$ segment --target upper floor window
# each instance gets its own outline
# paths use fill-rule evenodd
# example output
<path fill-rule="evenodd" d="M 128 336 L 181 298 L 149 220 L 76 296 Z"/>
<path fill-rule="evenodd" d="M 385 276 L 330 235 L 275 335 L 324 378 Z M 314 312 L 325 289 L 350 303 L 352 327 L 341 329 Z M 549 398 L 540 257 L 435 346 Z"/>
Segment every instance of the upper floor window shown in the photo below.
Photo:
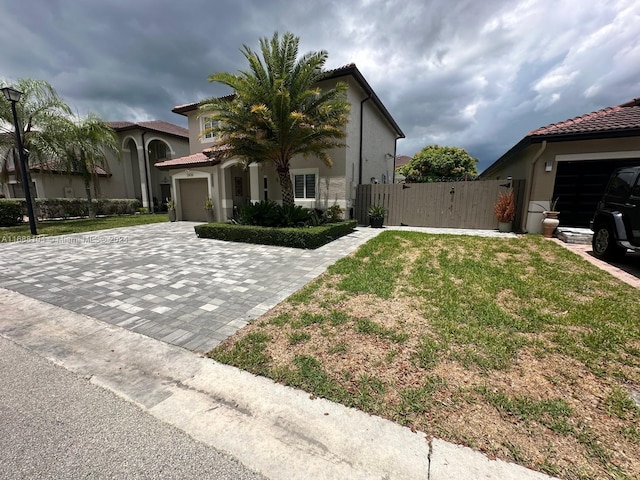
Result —
<path fill-rule="evenodd" d="M 216 125 L 216 121 L 209 117 L 201 117 L 201 131 L 204 132 L 212 128 Z M 213 140 L 215 137 L 215 132 L 207 132 L 202 137 L 202 141 Z"/>

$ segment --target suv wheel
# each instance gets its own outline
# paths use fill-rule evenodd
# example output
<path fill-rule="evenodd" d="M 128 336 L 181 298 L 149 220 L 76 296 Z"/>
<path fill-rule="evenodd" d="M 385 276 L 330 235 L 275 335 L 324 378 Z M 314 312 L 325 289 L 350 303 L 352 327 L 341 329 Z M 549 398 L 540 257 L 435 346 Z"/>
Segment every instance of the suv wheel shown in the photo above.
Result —
<path fill-rule="evenodd" d="M 626 254 L 626 248 L 617 245 L 615 239 L 612 229 L 606 225 L 599 225 L 594 229 L 594 233 L 592 241 L 593 253 L 598 258 L 609 260 L 621 259 Z"/>

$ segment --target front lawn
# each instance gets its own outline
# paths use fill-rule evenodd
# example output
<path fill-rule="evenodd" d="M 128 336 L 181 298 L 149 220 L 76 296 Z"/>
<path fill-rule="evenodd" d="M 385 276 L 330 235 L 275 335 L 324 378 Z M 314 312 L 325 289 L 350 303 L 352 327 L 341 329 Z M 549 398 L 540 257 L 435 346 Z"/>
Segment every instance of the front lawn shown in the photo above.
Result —
<path fill-rule="evenodd" d="M 323 397 L 384 417 L 439 438 L 466 445 L 496 457 L 564 478 L 640 478 L 640 412 L 628 392 L 640 389 L 640 293 L 559 246 L 534 235 L 511 240 L 387 231 L 362 246 L 355 254 L 336 263 L 328 272 L 209 353 L 211 357 Z"/>
<path fill-rule="evenodd" d="M 93 219 L 88 219 L 43 221 L 38 223 L 37 228 L 38 235 L 42 235 L 53 236 L 87 232 L 91 231 L 116 228 L 155 223 L 164 222 L 168 221 L 167 214 L 145 214 L 141 215 L 133 215 L 102 217 Z M 21 225 L 13 227 L 0 227 L 0 243 L 19 241 L 31 237 L 29 225 L 30 224 L 26 223 Z"/>

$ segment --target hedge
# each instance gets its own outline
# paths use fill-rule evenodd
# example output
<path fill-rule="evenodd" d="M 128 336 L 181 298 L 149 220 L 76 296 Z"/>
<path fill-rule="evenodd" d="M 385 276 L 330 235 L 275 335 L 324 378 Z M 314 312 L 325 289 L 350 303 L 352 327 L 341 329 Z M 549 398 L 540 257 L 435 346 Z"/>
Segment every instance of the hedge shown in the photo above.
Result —
<path fill-rule="evenodd" d="M 199 238 L 207 238 L 228 241 L 309 249 L 314 249 L 352 232 L 356 226 L 357 221 L 346 221 L 313 227 L 297 228 L 282 228 L 262 227 L 222 223 L 213 223 L 194 226 L 196 234 Z"/>
<path fill-rule="evenodd" d="M 5 227 L 18 225 L 22 223 L 23 219 L 23 208 L 22 204 L 18 201 L 10 200 L 2 200 L 0 203 L 0 227 Z"/>
<path fill-rule="evenodd" d="M 87 201 L 86 199 L 78 198 L 48 198 L 44 199 L 36 199 L 36 203 L 35 207 L 39 218 L 46 219 L 78 217 L 85 217 L 89 216 Z M 141 206 L 141 202 L 136 199 L 93 199 L 92 201 L 96 215 L 113 215 L 134 214 Z M 14 200 L 0 200 L 0 205 L 9 202 L 18 203 L 23 214 L 26 215 L 26 203 L 24 199 L 16 199 Z"/>

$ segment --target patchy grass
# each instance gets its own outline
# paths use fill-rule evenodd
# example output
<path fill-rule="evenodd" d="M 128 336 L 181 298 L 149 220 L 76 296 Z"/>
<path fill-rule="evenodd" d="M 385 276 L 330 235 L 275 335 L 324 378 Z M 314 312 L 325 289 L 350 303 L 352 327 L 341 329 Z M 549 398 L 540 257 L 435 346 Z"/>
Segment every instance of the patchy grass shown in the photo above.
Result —
<path fill-rule="evenodd" d="M 91 219 L 44 221 L 39 222 L 37 228 L 39 236 L 54 236 L 86 232 L 139 225 L 164 222 L 168 221 L 167 214 L 146 214 L 144 215 L 134 215 L 103 217 Z M 0 239 L 3 243 L 22 240 L 31 237 L 30 231 L 28 223 L 22 225 L 13 227 L 0 227 Z"/>
<path fill-rule="evenodd" d="M 376 414 L 446 440 L 471 446 L 493 456 L 568 479 L 607 478 L 640 478 L 640 410 L 629 397 L 629 389 L 640 387 L 640 307 L 638 292 L 561 247 L 534 235 L 510 240 L 387 231 L 372 240 L 349 257 L 338 262 L 323 275 L 212 351 L 209 356 L 323 397 Z"/>

